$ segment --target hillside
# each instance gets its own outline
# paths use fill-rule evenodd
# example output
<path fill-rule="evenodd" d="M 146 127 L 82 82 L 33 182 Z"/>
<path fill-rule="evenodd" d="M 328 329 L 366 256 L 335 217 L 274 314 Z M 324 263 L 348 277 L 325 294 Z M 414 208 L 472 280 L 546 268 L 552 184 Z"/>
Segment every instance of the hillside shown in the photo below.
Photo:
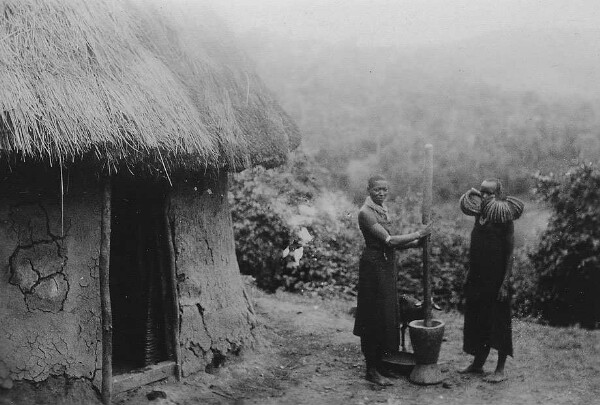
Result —
<path fill-rule="evenodd" d="M 592 100 L 600 100 L 600 52 L 600 31 L 586 30 L 574 32 L 555 29 L 535 30 L 524 28 L 519 30 L 499 31 L 438 47 L 427 47 L 405 52 L 408 59 L 423 67 L 424 71 L 434 76 L 452 78 L 471 83 L 484 83 L 505 90 L 520 92 L 530 91 L 554 100 L 577 98 Z"/>
<path fill-rule="evenodd" d="M 548 33 L 500 32 L 439 47 L 406 48 L 357 46 L 352 43 L 329 44 L 306 41 L 289 42 L 257 32 L 244 38 L 246 47 L 269 86 L 302 129 L 304 148 L 316 156 L 333 174 L 338 186 L 353 194 L 362 189 L 366 176 L 373 171 L 381 171 L 391 179 L 396 190 L 419 187 L 422 144 L 432 142 L 436 148 L 436 186 L 440 199 L 453 198 L 485 177 L 501 177 L 513 193 L 526 194 L 532 185 L 529 175 L 537 171 L 560 171 L 579 159 L 597 159 L 600 154 L 600 103 L 592 99 L 600 80 L 596 80 L 600 44 L 585 47 L 592 33 L 573 39 L 553 31 Z M 566 95 L 572 86 L 573 94 Z"/>

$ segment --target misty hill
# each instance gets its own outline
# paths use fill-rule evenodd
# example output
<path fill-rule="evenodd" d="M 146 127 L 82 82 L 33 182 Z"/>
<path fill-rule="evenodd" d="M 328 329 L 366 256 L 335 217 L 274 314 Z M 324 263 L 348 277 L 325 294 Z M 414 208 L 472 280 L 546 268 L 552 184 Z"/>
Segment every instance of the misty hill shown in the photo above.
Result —
<path fill-rule="evenodd" d="M 500 86 L 505 89 L 519 91 L 535 91 L 547 96 L 577 96 L 594 99 L 600 98 L 600 31 L 583 30 L 576 33 L 558 30 L 543 31 L 523 29 L 523 30 L 500 31 L 445 46 L 422 48 L 408 53 L 430 73 L 438 76 L 457 77 L 467 81 L 485 83 Z"/>
<path fill-rule="evenodd" d="M 303 133 L 303 145 L 332 171 L 340 186 L 350 190 L 362 190 L 364 178 L 368 173 L 377 170 L 387 174 L 398 188 L 419 186 L 422 144 L 433 141 L 438 153 L 436 158 L 437 188 L 442 198 L 454 197 L 486 176 L 498 176 L 504 179 L 512 190 L 523 193 L 531 187 L 530 173 L 537 171 L 560 170 L 580 159 L 597 159 L 600 154 L 600 104 L 594 96 L 600 81 L 592 78 L 599 74 L 592 66 L 600 54 L 579 37 L 575 42 L 555 31 L 537 35 L 509 32 L 491 34 L 451 45 L 414 49 L 359 47 L 352 43 L 319 44 L 309 41 L 288 42 L 260 33 L 245 36 L 244 41 L 261 75 L 299 125 Z"/>

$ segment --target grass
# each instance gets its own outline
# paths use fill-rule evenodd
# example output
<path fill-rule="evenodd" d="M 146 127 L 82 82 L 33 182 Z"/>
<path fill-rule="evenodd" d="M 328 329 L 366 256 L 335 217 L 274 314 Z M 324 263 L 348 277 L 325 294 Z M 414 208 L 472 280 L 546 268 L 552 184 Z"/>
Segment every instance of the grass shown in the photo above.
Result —
<path fill-rule="evenodd" d="M 573 327 L 567 328 L 555 328 L 521 320 L 513 320 L 514 358 L 509 358 L 506 370 L 510 380 L 500 384 L 485 383 L 478 377 L 458 375 L 457 370 L 465 366 L 472 359 L 462 351 L 462 338 L 463 316 L 456 311 L 442 312 L 435 315 L 446 323 L 445 338 L 438 362 L 448 385 L 445 389 L 441 385 L 426 387 L 415 386 L 404 380 L 397 382 L 394 387 L 377 393 L 362 384 L 362 368 L 343 369 L 343 362 L 363 364 L 358 338 L 350 336 L 353 320 L 346 310 L 355 302 L 339 299 L 302 297 L 289 293 L 278 293 L 274 295 L 261 295 L 260 303 L 267 313 L 275 312 L 287 305 L 294 304 L 287 311 L 303 319 L 298 330 L 286 330 L 286 339 L 293 339 L 296 334 L 304 336 L 308 330 L 320 330 L 320 334 L 308 335 L 320 359 L 325 363 L 332 358 L 338 358 L 331 368 L 325 370 L 318 376 L 317 383 L 336 388 L 338 381 L 353 381 L 349 387 L 327 397 L 329 403 L 356 403 L 354 399 L 366 396 L 375 403 L 395 398 L 402 404 L 430 403 L 435 404 L 575 404 L 595 403 L 596 395 L 600 390 L 600 331 L 590 331 Z M 305 403 L 302 390 L 286 390 L 285 385 L 281 388 L 286 391 L 275 403 Z M 485 366 L 486 372 L 491 372 L 495 366 L 496 354 L 493 350 Z M 341 357 L 337 350 L 342 341 L 350 344 L 348 353 Z M 269 322 L 274 322 L 278 317 L 269 317 Z M 309 385 L 307 389 L 319 388 Z"/>

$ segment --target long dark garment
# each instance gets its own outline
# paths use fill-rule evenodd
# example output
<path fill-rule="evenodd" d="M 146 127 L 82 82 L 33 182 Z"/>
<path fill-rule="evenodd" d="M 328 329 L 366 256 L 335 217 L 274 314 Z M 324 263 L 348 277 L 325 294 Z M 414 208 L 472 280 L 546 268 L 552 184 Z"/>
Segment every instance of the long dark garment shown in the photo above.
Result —
<path fill-rule="evenodd" d="M 510 297 L 502 303 L 496 299 L 505 275 L 508 244 L 507 237 L 514 230 L 512 222 L 501 224 L 480 221 L 480 217 L 476 217 L 475 224 L 471 234 L 470 253 L 470 266 L 465 287 L 466 303 L 463 334 L 464 340 L 463 349 L 467 354 L 475 355 L 485 348 L 494 348 L 500 353 L 513 356 Z"/>
<path fill-rule="evenodd" d="M 375 355 L 380 355 L 386 352 L 398 351 L 399 335 L 397 317 L 397 303 L 396 274 L 392 256 L 393 252 L 385 252 L 366 247 L 363 252 L 360 261 L 356 320 L 354 327 L 354 334 L 361 337 L 370 342 Z"/>

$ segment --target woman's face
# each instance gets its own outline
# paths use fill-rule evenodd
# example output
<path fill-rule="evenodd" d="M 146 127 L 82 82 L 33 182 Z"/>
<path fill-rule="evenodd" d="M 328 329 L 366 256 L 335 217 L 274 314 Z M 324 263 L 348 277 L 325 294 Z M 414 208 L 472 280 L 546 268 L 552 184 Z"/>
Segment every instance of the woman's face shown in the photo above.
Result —
<path fill-rule="evenodd" d="M 368 190 L 370 196 L 373 202 L 381 206 L 386 199 L 388 195 L 389 190 L 388 186 L 388 182 L 384 180 L 377 180 Z"/>
<path fill-rule="evenodd" d="M 484 199 L 490 198 L 495 196 L 497 185 L 495 182 L 484 181 L 481 185 L 480 190 L 481 194 Z"/>

